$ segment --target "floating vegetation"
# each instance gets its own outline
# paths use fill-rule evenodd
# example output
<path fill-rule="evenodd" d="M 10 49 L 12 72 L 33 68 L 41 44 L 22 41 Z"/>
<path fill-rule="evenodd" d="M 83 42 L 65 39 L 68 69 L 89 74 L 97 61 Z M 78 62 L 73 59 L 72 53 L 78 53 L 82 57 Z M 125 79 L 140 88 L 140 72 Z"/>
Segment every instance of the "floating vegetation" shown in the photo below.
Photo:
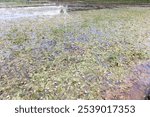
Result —
<path fill-rule="evenodd" d="M 108 9 L 98 10 L 82 11 L 70 12 L 64 19 L 64 14 L 58 16 L 50 17 L 45 16 L 30 18 L 23 18 L 16 20 L 9 21 L 0 20 L 0 94 L 0 99 L 126 99 L 126 95 L 130 84 L 125 82 L 128 76 L 130 76 L 133 66 L 149 60 L 150 59 L 149 46 L 148 46 L 150 34 L 149 32 L 150 28 L 150 9 L 145 7 L 146 8 L 135 7 L 137 8 L 128 8 Z M 135 76 L 131 79 L 136 80 L 139 75 Z M 149 72 L 149 66 L 147 72 Z M 112 93 L 112 91 L 117 91 Z"/>

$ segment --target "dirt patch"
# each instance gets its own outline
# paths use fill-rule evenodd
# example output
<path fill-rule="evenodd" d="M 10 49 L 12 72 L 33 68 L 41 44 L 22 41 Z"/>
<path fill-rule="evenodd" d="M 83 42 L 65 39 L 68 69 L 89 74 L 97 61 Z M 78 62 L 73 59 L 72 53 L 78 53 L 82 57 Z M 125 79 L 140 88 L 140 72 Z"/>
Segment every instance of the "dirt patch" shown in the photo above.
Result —
<path fill-rule="evenodd" d="M 147 99 L 149 94 L 150 82 L 150 62 L 143 64 L 136 66 L 136 67 L 133 71 L 133 75 L 128 79 L 130 80 L 126 82 L 128 83 L 132 83 L 132 86 L 128 93 L 130 95 L 126 98 L 129 99 Z M 133 80 L 134 78 L 135 80 L 135 81 Z"/>
<path fill-rule="evenodd" d="M 147 62 L 136 66 L 132 71 L 130 75 L 125 79 L 124 83 L 122 83 L 120 87 L 116 87 L 116 88 L 110 91 L 111 90 L 106 91 L 105 96 L 104 100 L 105 99 L 119 99 L 136 100 L 145 100 L 143 99 L 149 100 L 150 98 L 150 62 Z M 124 88 L 120 88 L 122 87 L 124 86 Z"/>

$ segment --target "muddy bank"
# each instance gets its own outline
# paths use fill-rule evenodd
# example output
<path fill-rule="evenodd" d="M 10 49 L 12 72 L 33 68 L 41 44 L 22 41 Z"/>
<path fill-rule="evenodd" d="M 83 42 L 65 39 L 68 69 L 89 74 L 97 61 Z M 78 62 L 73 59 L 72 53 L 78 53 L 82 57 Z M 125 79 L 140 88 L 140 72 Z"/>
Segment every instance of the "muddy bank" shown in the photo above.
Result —
<path fill-rule="evenodd" d="M 149 62 L 136 66 L 134 70 L 133 69 L 133 73 L 129 78 L 128 80 L 127 78 L 127 82 L 128 84 L 132 84 L 131 87 L 131 88 L 128 92 L 127 100 L 128 99 L 150 99 L 150 62 Z"/>
<path fill-rule="evenodd" d="M 109 4 L 111 3 L 103 4 L 105 3 L 99 4 L 91 4 L 85 3 L 83 4 L 79 3 L 81 4 L 77 3 L 75 4 L 67 4 L 68 6 L 68 11 L 76 11 L 87 10 L 102 9 L 106 9 L 106 8 L 110 9 L 114 8 L 127 7 L 150 7 L 150 4 L 118 4 L 120 3 L 117 4 L 113 3 Z"/>
<path fill-rule="evenodd" d="M 104 94 L 104 99 L 119 99 L 136 100 L 150 100 L 150 62 L 146 62 L 146 63 L 141 64 L 134 67 L 129 76 L 126 76 L 125 80 L 124 81 L 120 86 L 116 86 L 113 90 L 106 91 L 105 96 Z M 121 88 L 122 87 L 124 88 Z"/>

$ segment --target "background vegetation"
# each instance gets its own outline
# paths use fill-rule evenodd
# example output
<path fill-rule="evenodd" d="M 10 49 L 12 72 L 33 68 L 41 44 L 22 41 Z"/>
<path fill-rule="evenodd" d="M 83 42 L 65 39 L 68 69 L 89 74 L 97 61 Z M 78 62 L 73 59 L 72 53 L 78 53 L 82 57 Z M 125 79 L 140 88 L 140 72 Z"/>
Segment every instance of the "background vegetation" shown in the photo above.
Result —
<path fill-rule="evenodd" d="M 149 3 L 150 1 L 150 0 L 0 0 L 0 2 L 21 2 L 34 1 L 57 1 L 55 2 L 60 1 L 60 2 L 67 1 L 72 2 L 73 1 L 77 2 L 78 1 L 94 3 L 94 2 L 98 3 L 96 2 L 101 3 Z"/>

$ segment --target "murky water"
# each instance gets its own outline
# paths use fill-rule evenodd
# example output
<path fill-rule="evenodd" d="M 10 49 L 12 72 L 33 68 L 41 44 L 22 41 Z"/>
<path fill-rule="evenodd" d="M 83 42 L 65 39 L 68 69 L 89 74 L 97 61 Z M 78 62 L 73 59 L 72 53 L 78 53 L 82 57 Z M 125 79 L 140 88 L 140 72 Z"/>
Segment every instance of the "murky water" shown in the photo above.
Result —
<path fill-rule="evenodd" d="M 0 11 L 0 20 L 10 20 L 20 18 L 32 17 L 43 16 L 49 16 L 58 15 L 60 13 L 61 7 L 59 6 L 44 6 L 42 7 L 32 7 L 16 8 L 1 8 Z"/>

